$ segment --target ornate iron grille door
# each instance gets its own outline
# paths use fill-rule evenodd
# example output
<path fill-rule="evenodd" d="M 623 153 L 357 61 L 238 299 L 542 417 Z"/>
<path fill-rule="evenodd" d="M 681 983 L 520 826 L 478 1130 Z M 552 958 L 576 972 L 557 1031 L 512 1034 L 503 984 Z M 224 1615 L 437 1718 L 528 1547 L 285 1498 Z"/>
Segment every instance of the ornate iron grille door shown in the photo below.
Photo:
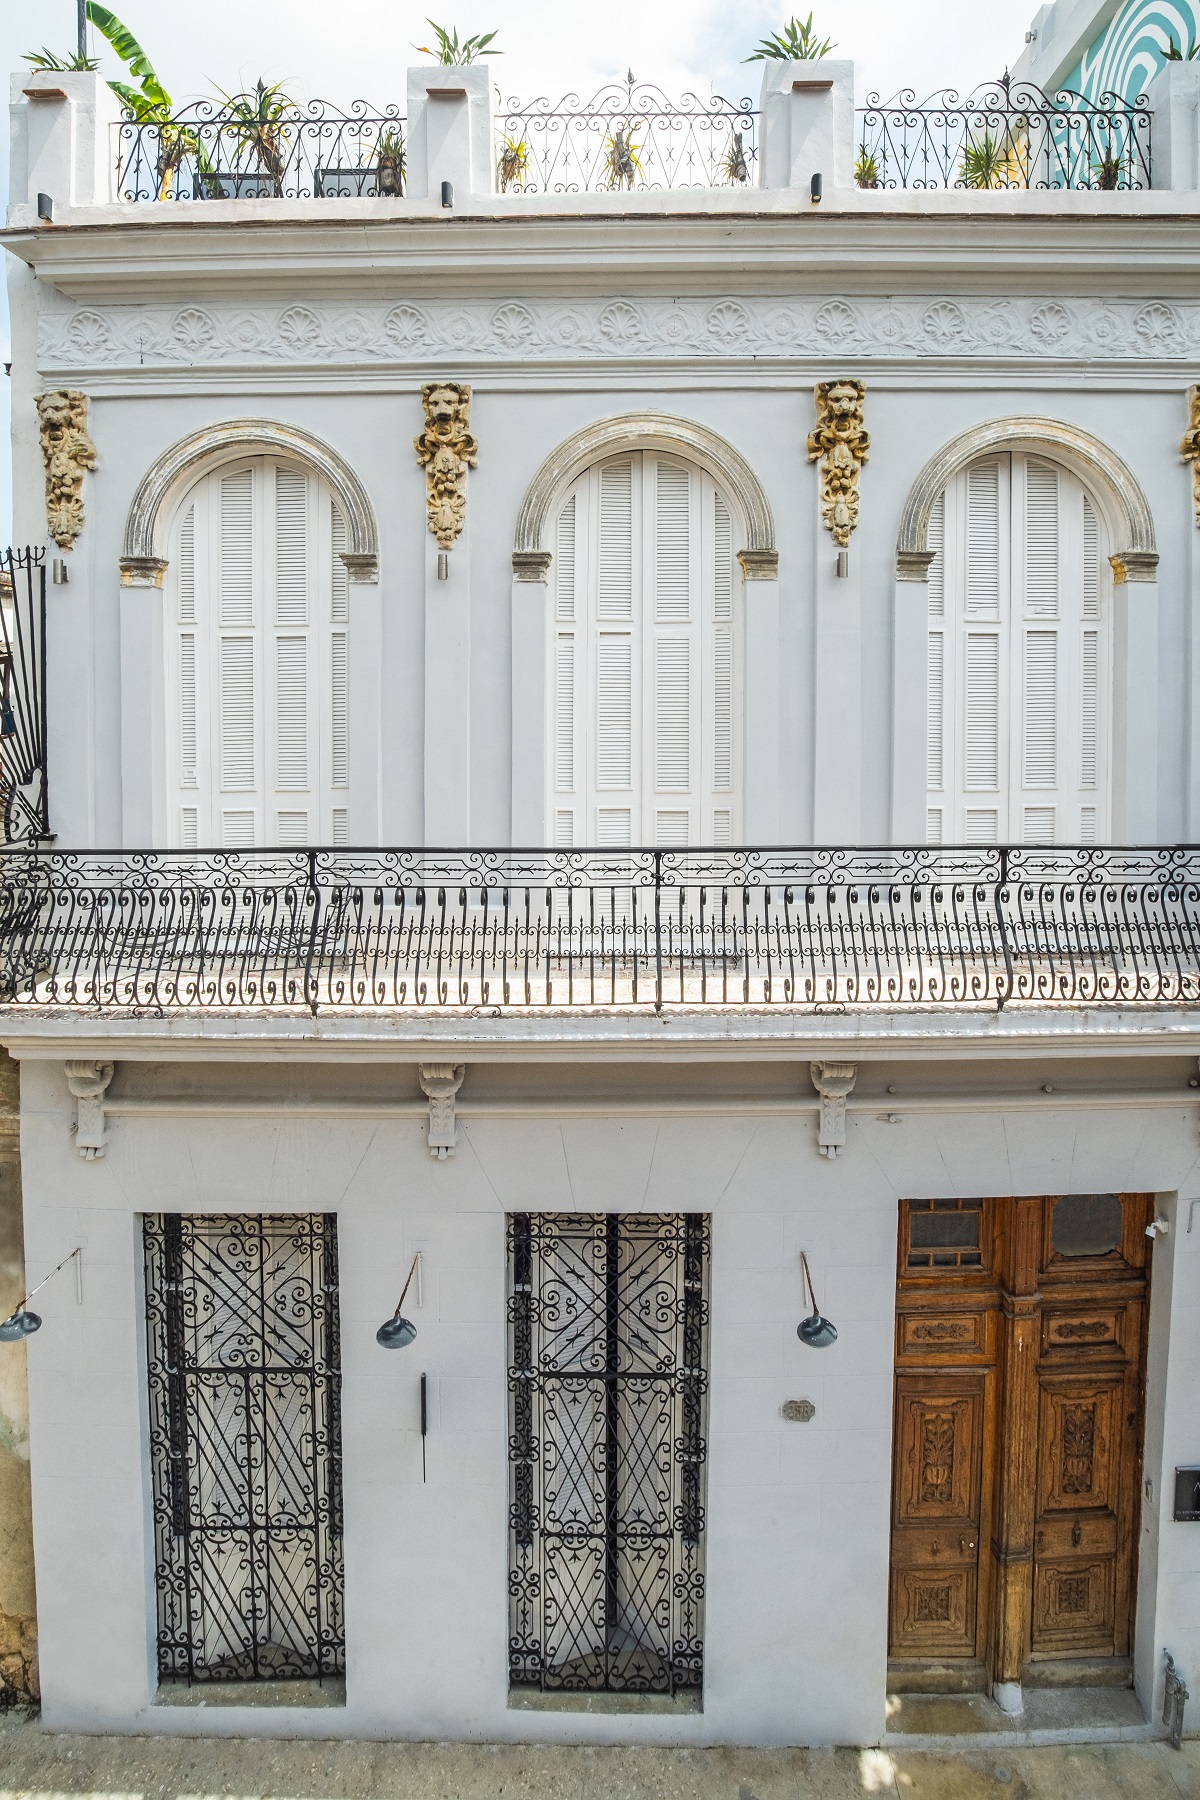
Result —
<path fill-rule="evenodd" d="M 344 1673 L 343 1576 L 341 1534 L 340 1361 L 336 1219 L 334 1215 L 200 1216 L 166 1214 L 144 1220 L 151 1456 L 153 1476 L 160 1678 L 194 1682 L 323 1679 Z"/>
<path fill-rule="evenodd" d="M 510 1681 L 514 1688 L 666 1693 L 700 1689 L 702 1681 L 704 1482 L 707 1379 L 709 1224 L 704 1215 L 518 1214 L 509 1222 L 510 1440 Z"/>

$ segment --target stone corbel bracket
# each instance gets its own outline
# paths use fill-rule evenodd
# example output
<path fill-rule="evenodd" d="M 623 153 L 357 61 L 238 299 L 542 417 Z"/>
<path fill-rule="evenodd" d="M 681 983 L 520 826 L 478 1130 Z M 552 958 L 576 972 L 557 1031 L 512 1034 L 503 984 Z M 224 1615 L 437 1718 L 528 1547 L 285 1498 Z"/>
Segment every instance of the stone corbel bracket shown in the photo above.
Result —
<path fill-rule="evenodd" d="M 46 472 L 46 505 L 48 534 L 61 549 L 70 550 L 84 527 L 83 482 L 84 473 L 97 467 L 97 450 L 88 432 L 88 398 L 82 391 L 64 389 L 46 391 L 36 396 L 40 441 Z"/>
<path fill-rule="evenodd" d="M 833 1161 L 846 1143 L 846 1100 L 853 1089 L 857 1078 L 857 1064 L 814 1062 L 810 1063 L 810 1078 L 820 1097 L 818 1143 L 819 1153 Z"/>
<path fill-rule="evenodd" d="M 64 1064 L 69 1089 L 76 1102 L 76 1122 L 73 1129 L 80 1158 L 90 1161 L 103 1157 L 106 1152 L 106 1129 L 105 1096 L 114 1074 L 113 1062 L 69 1061 Z"/>
<path fill-rule="evenodd" d="M 1181 443 L 1181 458 L 1192 465 L 1193 500 L 1196 523 L 1200 527 L 1200 386 L 1191 386 L 1188 391 L 1188 429 Z"/>
<path fill-rule="evenodd" d="M 863 422 L 864 382 L 846 379 L 818 383 L 815 389 L 817 425 L 806 441 L 809 462 L 820 462 L 821 511 L 824 524 L 839 547 L 846 548 L 859 518 L 859 482 L 861 465 L 868 459 L 869 437 Z"/>
<path fill-rule="evenodd" d="M 414 441 L 418 461 L 426 470 L 428 525 L 441 550 L 450 550 L 462 532 L 465 522 L 467 468 L 477 466 L 478 444 L 469 429 L 471 391 L 469 385 L 447 381 L 426 383 L 421 390 L 426 419 L 425 428 Z"/>
<path fill-rule="evenodd" d="M 445 1160 L 455 1155 L 457 1140 L 456 1097 L 465 1075 L 465 1065 L 438 1063 L 418 1065 L 419 1084 L 429 1103 L 428 1145 L 431 1156 L 438 1160 Z"/>

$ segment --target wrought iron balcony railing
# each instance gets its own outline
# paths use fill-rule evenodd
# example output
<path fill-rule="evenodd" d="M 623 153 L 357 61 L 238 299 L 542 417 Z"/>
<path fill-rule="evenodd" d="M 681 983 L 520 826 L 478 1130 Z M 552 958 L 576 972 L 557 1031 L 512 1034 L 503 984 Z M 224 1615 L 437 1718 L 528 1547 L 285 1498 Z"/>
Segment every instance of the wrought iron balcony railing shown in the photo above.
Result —
<path fill-rule="evenodd" d="M 49 835 L 46 753 L 46 576 L 44 550 L 29 548 L 0 552 L 0 840 L 4 845 L 43 839 Z"/>
<path fill-rule="evenodd" d="M 357 100 L 345 111 L 317 99 L 302 105 L 282 103 L 232 109 L 219 102 L 201 101 L 179 111 L 167 123 L 126 118 L 118 125 L 117 192 L 127 201 L 287 198 L 334 198 L 402 195 L 406 168 L 406 122 L 397 106 L 378 108 Z"/>
<path fill-rule="evenodd" d="M 1112 93 L 1093 101 L 1065 88 L 1048 95 L 1031 83 L 1013 80 L 1007 75 L 962 97 L 949 88 L 919 103 L 913 90 L 904 90 L 888 101 L 872 94 L 858 113 L 855 180 L 862 188 L 1127 190 L 1151 187 L 1151 111 L 1144 96 L 1131 103 Z"/>
<path fill-rule="evenodd" d="M 789 1008 L 812 1012 L 840 1009 L 1188 1006 L 1200 1004 L 1200 846 L 1158 848 L 780 849 L 592 851 L 282 850 L 191 852 L 8 850 L 0 858 L 0 998 L 10 1006 L 158 1015 L 221 1011 L 513 1009 Z"/>
<path fill-rule="evenodd" d="M 757 111 L 749 98 L 734 102 L 717 95 L 706 99 L 688 92 L 674 101 L 654 84 L 636 82 L 631 72 L 624 82 L 609 83 L 586 101 L 571 93 L 554 103 L 546 96 L 527 103 L 511 98 L 497 109 L 497 187 L 501 192 L 560 193 L 748 185 L 757 183 Z"/>

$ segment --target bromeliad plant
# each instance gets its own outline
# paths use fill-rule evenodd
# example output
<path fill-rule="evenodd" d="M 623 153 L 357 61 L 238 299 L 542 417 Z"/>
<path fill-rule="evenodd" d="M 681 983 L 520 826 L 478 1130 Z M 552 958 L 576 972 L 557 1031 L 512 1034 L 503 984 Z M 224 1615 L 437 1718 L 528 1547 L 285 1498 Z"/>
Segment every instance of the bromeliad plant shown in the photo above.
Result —
<path fill-rule="evenodd" d="M 854 174 L 856 185 L 862 189 L 878 189 L 881 182 L 881 167 L 879 159 L 876 155 L 868 151 L 865 145 L 860 145 L 855 163 Z"/>
<path fill-rule="evenodd" d="M 731 129 L 730 143 L 721 162 L 721 170 L 726 181 L 731 184 L 746 184 L 750 178 L 743 142 L 743 132 Z"/>
<path fill-rule="evenodd" d="M 768 60 L 801 61 L 818 60 L 827 56 L 836 46 L 832 40 L 819 38 L 811 11 L 806 21 L 800 22 L 793 16 L 780 31 L 765 37 L 745 61 Z"/>
<path fill-rule="evenodd" d="M 223 131 L 228 132 L 235 143 L 251 154 L 274 188 L 277 196 L 282 194 L 288 151 L 286 116 L 293 104 L 281 83 L 265 84 L 260 77 L 253 90 L 230 95 L 218 90 L 226 111 L 221 123 Z"/>
<path fill-rule="evenodd" d="M 462 66 L 470 64 L 482 55 L 497 55 L 503 52 L 489 48 L 498 33 L 496 29 L 488 33 L 467 37 L 460 42 L 456 27 L 446 28 L 436 23 L 431 19 L 426 19 L 435 35 L 437 47 L 413 46 L 422 54 L 429 55 L 436 61 L 447 66 Z"/>
<path fill-rule="evenodd" d="M 375 148 L 375 157 L 377 170 L 376 187 L 379 195 L 399 195 L 403 194 L 406 154 L 402 132 L 398 127 L 389 125 L 382 130 Z"/>
<path fill-rule="evenodd" d="M 514 186 L 518 187 L 523 184 L 529 153 L 528 145 L 525 139 L 506 135 L 502 144 L 497 167 L 497 175 L 501 191 L 507 191 Z"/>
<path fill-rule="evenodd" d="M 1019 146 L 1006 137 L 994 136 L 985 130 L 982 136 L 964 147 L 958 174 L 959 186 L 976 190 L 999 190 L 1027 185 L 1025 168 Z"/>
<path fill-rule="evenodd" d="M 615 128 L 611 136 L 605 140 L 604 151 L 608 187 L 614 190 L 622 188 L 632 189 L 636 180 L 644 177 L 644 171 L 638 154 L 641 147 L 635 140 L 632 127 L 626 123 Z"/>

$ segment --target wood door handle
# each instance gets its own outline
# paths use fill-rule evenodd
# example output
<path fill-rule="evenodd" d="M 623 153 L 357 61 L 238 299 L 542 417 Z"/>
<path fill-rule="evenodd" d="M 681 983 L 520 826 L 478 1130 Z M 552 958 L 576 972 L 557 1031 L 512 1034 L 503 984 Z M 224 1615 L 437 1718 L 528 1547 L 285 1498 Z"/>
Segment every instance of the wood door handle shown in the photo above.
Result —
<path fill-rule="evenodd" d="M 1073 1525 L 1071 1537 L 1073 1546 L 1079 1547 L 1082 1541 L 1082 1526 L 1077 1520 Z"/>

